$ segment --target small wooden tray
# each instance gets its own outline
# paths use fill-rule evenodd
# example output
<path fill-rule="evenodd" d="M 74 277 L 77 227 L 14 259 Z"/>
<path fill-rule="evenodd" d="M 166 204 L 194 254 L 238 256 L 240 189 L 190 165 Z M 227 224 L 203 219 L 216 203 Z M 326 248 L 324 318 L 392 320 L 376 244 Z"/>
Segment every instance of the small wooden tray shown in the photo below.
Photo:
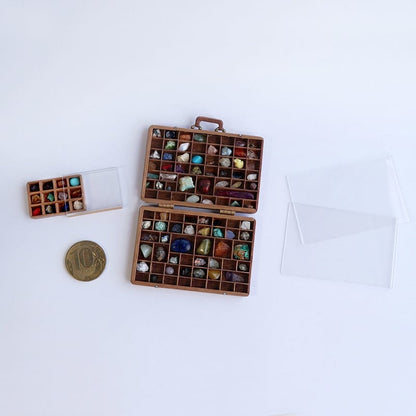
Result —
<path fill-rule="evenodd" d="M 255 232 L 255 222 L 254 218 L 235 216 L 236 211 L 254 214 L 258 208 L 263 150 L 263 139 L 259 137 L 226 133 L 221 120 L 199 117 L 190 129 L 154 125 L 149 127 L 141 195 L 143 200 L 159 205 L 159 207 L 142 207 L 139 212 L 138 224 L 131 279 L 132 284 L 245 296 L 249 294 L 250 288 Z M 211 212 L 182 210 L 174 209 L 174 204 L 194 208 L 216 210 L 220 213 Z M 200 122 L 218 123 L 216 131 L 201 130 Z M 179 252 L 178 240 L 187 240 Z"/>
<path fill-rule="evenodd" d="M 74 175 L 55 178 L 32 181 L 27 183 L 28 208 L 30 217 L 35 219 L 61 215 L 66 215 L 71 213 L 84 211 L 86 210 L 82 175 Z M 71 186 L 69 180 L 77 177 L 79 181 L 79 185 Z"/>

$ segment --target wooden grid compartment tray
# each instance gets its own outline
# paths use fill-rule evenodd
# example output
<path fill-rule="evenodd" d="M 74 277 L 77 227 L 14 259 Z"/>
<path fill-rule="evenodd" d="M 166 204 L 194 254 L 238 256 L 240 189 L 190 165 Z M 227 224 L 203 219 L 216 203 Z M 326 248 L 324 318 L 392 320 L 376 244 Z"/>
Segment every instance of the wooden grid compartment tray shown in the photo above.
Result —
<path fill-rule="evenodd" d="M 31 218 L 42 218 L 60 215 L 65 215 L 76 212 L 86 211 L 82 175 L 73 175 L 55 178 L 32 181 L 27 183 L 27 190 L 29 214 Z M 71 185 L 70 181 L 75 183 L 77 184 Z"/>
<path fill-rule="evenodd" d="M 148 134 L 142 193 L 142 200 L 158 204 L 171 201 L 183 206 L 199 208 L 215 208 L 227 210 L 232 209 L 240 212 L 255 213 L 258 208 L 263 148 L 263 139 L 259 137 L 225 133 L 220 120 L 200 118 L 218 123 L 220 127 L 215 131 L 204 131 L 197 128 L 185 129 L 154 125 L 149 128 Z M 196 124 L 199 128 L 198 118 Z"/>
<path fill-rule="evenodd" d="M 254 218 L 216 214 L 204 212 L 170 209 L 154 207 L 140 207 L 137 234 L 131 279 L 132 284 L 245 296 L 249 295 L 255 230 L 255 222 Z M 177 242 L 184 239 L 189 242 L 189 250 L 179 252 L 178 248 L 185 249 Z"/>

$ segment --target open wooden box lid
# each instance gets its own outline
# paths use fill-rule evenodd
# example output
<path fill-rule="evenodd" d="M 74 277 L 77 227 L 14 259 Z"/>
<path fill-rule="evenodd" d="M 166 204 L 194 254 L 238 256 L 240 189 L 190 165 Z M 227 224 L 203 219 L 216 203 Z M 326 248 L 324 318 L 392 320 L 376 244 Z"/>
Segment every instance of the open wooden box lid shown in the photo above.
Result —
<path fill-rule="evenodd" d="M 144 201 L 168 207 L 175 205 L 198 208 L 217 209 L 225 213 L 243 212 L 254 213 L 258 209 L 263 149 L 263 141 L 262 137 L 226 133 L 221 120 L 203 117 L 197 117 L 195 124 L 188 129 L 154 125 L 149 128 L 148 135 L 142 189 L 142 197 Z M 200 122 L 206 122 L 219 124 L 214 131 L 202 130 Z"/>

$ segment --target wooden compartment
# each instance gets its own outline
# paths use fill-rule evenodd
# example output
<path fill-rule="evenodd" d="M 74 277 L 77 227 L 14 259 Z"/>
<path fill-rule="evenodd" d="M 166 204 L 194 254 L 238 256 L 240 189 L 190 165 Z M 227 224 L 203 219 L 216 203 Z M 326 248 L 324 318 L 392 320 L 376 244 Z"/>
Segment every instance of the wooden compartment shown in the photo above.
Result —
<path fill-rule="evenodd" d="M 130 282 L 139 285 L 162 287 L 243 296 L 249 296 L 256 222 L 253 218 L 233 215 L 237 212 L 253 213 L 258 209 L 263 149 L 263 139 L 259 137 L 225 133 L 221 120 L 198 117 L 191 129 L 153 125 L 149 128 L 148 133 L 141 197 L 144 201 L 159 205 L 159 207 L 143 206 L 139 211 L 136 241 Z M 200 121 L 218 123 L 219 127 L 215 131 L 201 130 Z M 174 204 L 186 207 L 208 209 L 214 212 L 180 210 L 174 210 Z M 188 242 L 183 244 L 182 253 L 177 247 L 181 238 Z"/>

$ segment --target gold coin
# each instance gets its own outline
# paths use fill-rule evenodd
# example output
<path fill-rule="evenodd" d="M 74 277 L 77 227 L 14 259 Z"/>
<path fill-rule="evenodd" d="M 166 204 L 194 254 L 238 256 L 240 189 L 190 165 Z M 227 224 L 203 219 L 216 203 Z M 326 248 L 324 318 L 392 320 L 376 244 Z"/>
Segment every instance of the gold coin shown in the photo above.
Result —
<path fill-rule="evenodd" d="M 97 244 L 91 241 L 80 241 L 69 248 L 65 257 L 65 264 L 68 271 L 74 278 L 80 281 L 90 281 L 96 279 L 104 270 L 106 263 L 106 258 L 104 250 Z"/>

